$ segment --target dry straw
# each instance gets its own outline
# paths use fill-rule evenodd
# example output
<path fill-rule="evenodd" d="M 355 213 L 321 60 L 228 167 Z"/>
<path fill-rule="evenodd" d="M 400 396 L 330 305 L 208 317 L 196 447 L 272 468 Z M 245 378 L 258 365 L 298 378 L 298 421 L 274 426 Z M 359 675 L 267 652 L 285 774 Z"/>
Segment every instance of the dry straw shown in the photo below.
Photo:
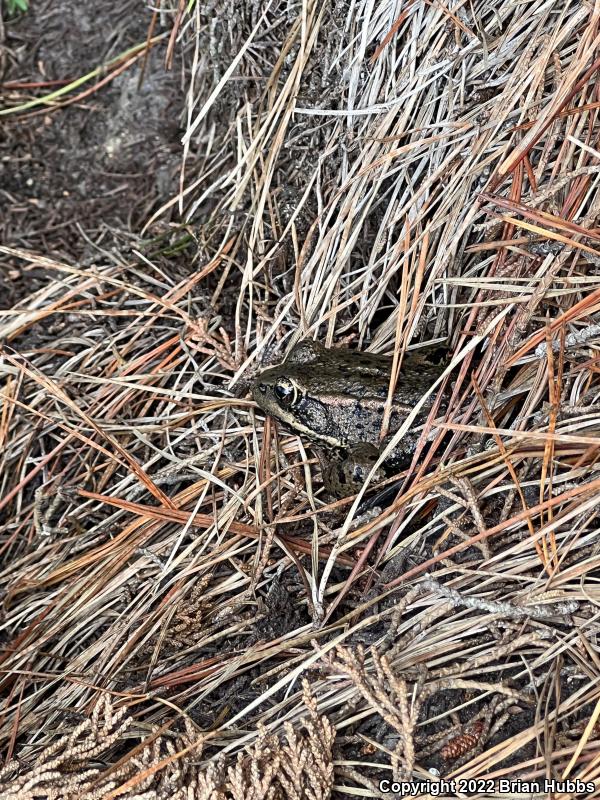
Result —
<path fill-rule="evenodd" d="M 380 778 L 600 776 L 596 717 L 600 689 L 598 568 L 600 251 L 598 138 L 599 0 L 326 2 L 180 3 L 169 42 L 184 54 L 187 87 L 180 192 L 148 221 L 158 240 L 126 258 L 104 252 L 93 267 L 3 247 L 2 256 L 18 271 L 44 268 L 46 284 L 0 317 L 0 470 L 2 630 L 0 728 L 4 759 L 0 792 L 4 798 L 279 798 L 378 797 Z M 281 356 L 301 336 L 393 354 L 395 381 L 408 345 L 440 341 L 450 350 L 449 368 L 430 394 L 447 399 L 432 409 L 413 460 L 389 506 L 366 512 L 359 500 L 327 502 L 309 443 L 265 421 L 247 397 L 248 382 L 261 363 Z M 176 278 L 166 253 L 191 233 L 194 243 L 183 279 Z"/>

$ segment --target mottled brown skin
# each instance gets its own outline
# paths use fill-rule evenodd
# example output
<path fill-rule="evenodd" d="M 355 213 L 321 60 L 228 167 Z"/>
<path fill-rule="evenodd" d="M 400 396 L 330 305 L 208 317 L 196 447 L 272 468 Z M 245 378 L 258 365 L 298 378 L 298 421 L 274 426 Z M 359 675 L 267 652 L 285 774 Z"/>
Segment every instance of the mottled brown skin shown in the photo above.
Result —
<path fill-rule="evenodd" d="M 304 340 L 297 344 L 281 364 L 265 370 L 257 376 L 252 386 L 254 399 L 263 410 L 318 446 L 326 489 L 335 496 L 346 496 L 359 490 L 382 450 L 416 404 L 439 376 L 444 368 L 427 360 L 427 354 L 406 357 L 393 399 L 388 436 L 380 443 L 380 434 L 390 379 L 391 358 L 345 349 L 328 349 L 314 341 Z M 374 477 L 380 480 L 408 461 L 408 454 L 413 452 L 418 435 L 413 431 L 407 434 Z M 429 402 L 421 411 L 415 425 L 421 425 L 431 406 Z"/>

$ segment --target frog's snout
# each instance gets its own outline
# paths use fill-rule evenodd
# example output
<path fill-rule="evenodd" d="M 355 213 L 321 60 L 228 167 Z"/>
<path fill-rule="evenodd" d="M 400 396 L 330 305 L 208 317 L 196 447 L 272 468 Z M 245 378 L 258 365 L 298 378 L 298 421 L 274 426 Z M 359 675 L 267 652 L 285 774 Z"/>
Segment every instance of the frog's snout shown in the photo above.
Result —
<path fill-rule="evenodd" d="M 252 392 L 253 398 L 260 407 L 265 402 L 265 398 L 267 397 L 269 388 L 267 383 L 261 381 L 257 381 L 252 387 Z"/>
<path fill-rule="evenodd" d="M 263 382 L 256 382 L 252 387 L 252 393 L 254 397 L 257 401 L 262 397 L 263 397 L 267 394 L 268 386 Z"/>

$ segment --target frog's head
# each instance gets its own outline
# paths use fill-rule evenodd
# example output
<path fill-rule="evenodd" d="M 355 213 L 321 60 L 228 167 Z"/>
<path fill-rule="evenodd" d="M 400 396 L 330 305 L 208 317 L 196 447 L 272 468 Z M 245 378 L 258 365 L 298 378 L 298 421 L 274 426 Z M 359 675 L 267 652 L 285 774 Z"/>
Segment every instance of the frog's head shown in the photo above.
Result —
<path fill-rule="evenodd" d="M 306 341 L 298 344 L 281 364 L 267 369 L 258 374 L 252 385 L 253 398 L 263 411 L 284 423 L 296 432 L 315 440 L 326 446 L 340 446 L 339 438 L 334 435 L 327 406 L 312 389 L 318 376 L 320 362 L 319 357 L 323 349 L 315 343 Z"/>
<path fill-rule="evenodd" d="M 306 380 L 307 370 L 314 366 L 324 349 L 321 345 L 310 340 L 304 340 L 295 345 L 281 364 L 267 369 L 258 374 L 253 383 L 252 388 L 253 396 L 258 405 L 266 412 L 294 427 L 295 413 L 300 399 L 306 392 Z"/>
<path fill-rule="evenodd" d="M 292 425 L 295 417 L 294 410 L 300 396 L 300 389 L 297 383 L 282 370 L 283 364 L 277 367 L 266 369 L 257 376 L 252 386 L 252 391 L 254 399 L 265 412 L 287 423 Z"/>
<path fill-rule="evenodd" d="M 263 371 L 256 378 L 252 386 L 252 395 L 260 407 L 269 414 L 286 422 L 293 416 L 293 408 L 298 399 L 298 386 L 292 379 L 283 374 L 280 367 L 274 367 Z"/>

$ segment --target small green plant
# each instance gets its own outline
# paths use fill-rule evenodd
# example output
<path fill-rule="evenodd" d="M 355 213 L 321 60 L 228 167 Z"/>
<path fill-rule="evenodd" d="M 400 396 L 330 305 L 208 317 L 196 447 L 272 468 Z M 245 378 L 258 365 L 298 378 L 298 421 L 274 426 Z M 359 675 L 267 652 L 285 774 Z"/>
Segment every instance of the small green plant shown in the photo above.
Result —
<path fill-rule="evenodd" d="M 7 0 L 7 6 L 8 16 L 13 16 L 19 13 L 25 13 L 28 9 L 28 0 Z"/>

